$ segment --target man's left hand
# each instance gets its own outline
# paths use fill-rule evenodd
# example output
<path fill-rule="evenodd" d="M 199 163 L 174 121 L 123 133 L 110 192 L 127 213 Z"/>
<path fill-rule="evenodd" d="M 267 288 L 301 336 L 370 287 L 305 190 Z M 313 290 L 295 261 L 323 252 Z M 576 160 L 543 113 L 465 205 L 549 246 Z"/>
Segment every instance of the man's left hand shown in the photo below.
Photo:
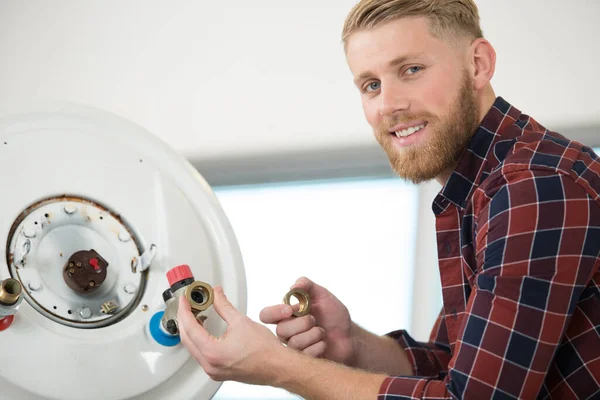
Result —
<path fill-rule="evenodd" d="M 285 348 L 273 333 L 266 327 L 253 321 L 239 312 L 227 299 L 221 287 L 217 286 L 214 290 L 214 301 L 213 305 L 217 313 L 227 324 L 226 332 L 220 337 L 212 336 L 196 319 L 192 313 L 190 305 L 184 296 L 179 298 L 178 321 L 181 339 L 182 343 L 199 363 L 211 379 L 218 381 L 232 380 L 240 382 L 255 384 L 271 384 L 275 378 L 276 368 L 270 367 L 269 361 L 276 360 L 279 353 L 286 352 Z"/>

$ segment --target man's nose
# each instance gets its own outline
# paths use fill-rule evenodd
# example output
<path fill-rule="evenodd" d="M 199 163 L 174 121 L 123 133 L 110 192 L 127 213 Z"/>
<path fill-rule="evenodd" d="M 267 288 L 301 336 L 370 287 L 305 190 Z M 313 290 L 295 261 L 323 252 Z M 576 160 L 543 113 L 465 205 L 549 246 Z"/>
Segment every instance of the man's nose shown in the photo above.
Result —
<path fill-rule="evenodd" d="M 399 111 L 407 110 L 409 107 L 409 102 L 407 97 L 405 93 L 398 87 L 392 84 L 388 84 L 385 88 L 382 84 L 382 88 L 380 94 L 380 116 L 389 116 L 393 115 Z"/>

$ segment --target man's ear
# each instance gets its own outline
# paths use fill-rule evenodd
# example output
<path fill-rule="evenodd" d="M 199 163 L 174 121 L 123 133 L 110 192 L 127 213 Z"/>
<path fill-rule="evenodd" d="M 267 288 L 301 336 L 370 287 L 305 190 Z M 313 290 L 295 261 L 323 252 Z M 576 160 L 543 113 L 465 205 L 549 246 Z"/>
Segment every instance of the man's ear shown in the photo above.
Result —
<path fill-rule="evenodd" d="M 486 39 L 480 38 L 472 43 L 470 47 L 470 58 L 469 62 L 472 70 L 473 85 L 474 85 L 473 89 L 480 90 L 484 88 L 491 80 L 495 72 L 496 54 L 492 45 Z"/>

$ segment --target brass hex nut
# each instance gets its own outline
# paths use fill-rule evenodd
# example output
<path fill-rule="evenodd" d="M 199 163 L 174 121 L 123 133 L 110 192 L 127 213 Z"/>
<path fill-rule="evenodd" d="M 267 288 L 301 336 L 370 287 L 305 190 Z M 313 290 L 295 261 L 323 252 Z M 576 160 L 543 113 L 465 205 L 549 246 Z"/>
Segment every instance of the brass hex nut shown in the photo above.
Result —
<path fill-rule="evenodd" d="M 204 311 L 210 307 L 213 303 L 214 299 L 214 294 L 212 286 L 204 282 L 199 281 L 195 281 L 186 287 L 185 294 L 186 298 L 190 304 L 192 309 L 196 311 Z"/>
<path fill-rule="evenodd" d="M 299 309 L 293 311 L 293 315 L 297 317 L 303 316 L 309 314 L 311 310 L 311 304 L 310 295 L 304 290 L 299 288 L 295 288 L 288 292 L 285 296 L 283 300 L 285 304 L 291 305 L 290 302 L 291 297 L 293 296 L 298 299 L 299 303 Z"/>

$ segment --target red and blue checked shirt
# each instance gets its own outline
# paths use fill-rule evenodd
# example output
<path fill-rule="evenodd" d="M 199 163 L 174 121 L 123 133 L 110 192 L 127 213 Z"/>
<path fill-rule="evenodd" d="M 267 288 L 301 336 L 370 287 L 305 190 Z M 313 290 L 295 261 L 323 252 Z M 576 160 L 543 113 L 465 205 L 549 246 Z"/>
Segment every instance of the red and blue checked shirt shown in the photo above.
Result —
<path fill-rule="evenodd" d="M 590 148 L 548 130 L 498 96 L 476 132 L 466 152 L 433 203 L 436 222 L 439 265 L 443 294 L 443 309 L 434 326 L 429 343 L 416 342 L 404 330 L 390 333 L 404 349 L 413 365 L 414 377 L 388 377 L 381 387 L 379 400 L 420 399 L 588 399 L 600 397 L 600 159 Z"/>

